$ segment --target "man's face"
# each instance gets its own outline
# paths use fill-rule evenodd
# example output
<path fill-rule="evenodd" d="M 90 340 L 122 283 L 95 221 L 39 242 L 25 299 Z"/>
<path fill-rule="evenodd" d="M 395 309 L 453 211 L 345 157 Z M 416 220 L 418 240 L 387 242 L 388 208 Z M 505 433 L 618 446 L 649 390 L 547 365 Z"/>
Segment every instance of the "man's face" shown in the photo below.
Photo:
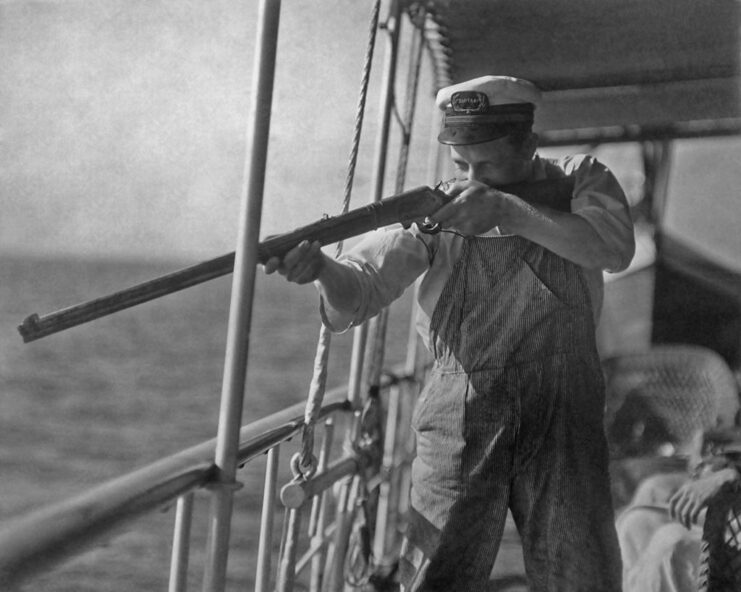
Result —
<path fill-rule="evenodd" d="M 469 145 L 453 145 L 450 149 L 455 169 L 456 178 L 460 180 L 474 180 L 493 187 L 525 181 L 530 176 L 534 149 L 534 142 L 526 142 L 521 150 L 511 144 L 508 138 L 504 137 L 488 142 Z"/>

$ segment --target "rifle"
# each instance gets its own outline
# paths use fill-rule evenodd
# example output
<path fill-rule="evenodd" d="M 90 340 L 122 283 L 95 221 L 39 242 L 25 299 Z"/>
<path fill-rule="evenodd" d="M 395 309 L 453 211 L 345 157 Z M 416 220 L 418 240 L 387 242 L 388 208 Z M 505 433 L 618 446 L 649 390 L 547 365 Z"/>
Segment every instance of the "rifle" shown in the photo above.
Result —
<path fill-rule="evenodd" d="M 281 257 L 304 240 L 317 241 L 324 246 L 399 222 L 405 227 L 417 222 L 423 231 L 436 232 L 436 228 L 423 224 L 425 219 L 453 199 L 437 187 L 421 186 L 334 217 L 325 217 L 316 222 L 287 233 L 270 237 L 259 243 L 257 259 L 262 264 L 274 256 Z M 235 252 L 227 254 L 133 286 L 112 294 L 71 306 L 43 316 L 34 313 L 25 318 L 17 328 L 26 343 L 119 311 L 233 272 Z M 569 212 L 574 183 L 572 176 L 556 179 L 499 187 L 500 190 L 517 196 L 534 206 L 543 206 Z"/>

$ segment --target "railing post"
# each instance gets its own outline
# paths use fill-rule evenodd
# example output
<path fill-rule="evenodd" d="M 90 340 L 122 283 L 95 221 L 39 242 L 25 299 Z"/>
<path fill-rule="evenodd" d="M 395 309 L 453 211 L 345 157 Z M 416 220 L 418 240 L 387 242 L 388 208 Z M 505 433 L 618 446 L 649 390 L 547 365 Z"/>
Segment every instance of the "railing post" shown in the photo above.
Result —
<path fill-rule="evenodd" d="M 296 575 L 296 563 L 298 552 L 298 548 L 302 515 L 304 508 L 303 506 L 296 508 L 292 508 L 287 511 L 286 524 L 286 528 L 283 543 L 283 550 L 279 564 L 279 571 L 278 582 L 276 588 L 277 592 L 292 592 L 294 586 Z"/>
<path fill-rule="evenodd" d="M 236 471 L 236 461 L 246 379 L 247 361 L 261 216 L 269 133 L 280 7 L 280 0 L 261 0 L 258 15 L 257 43 L 253 76 L 254 100 L 249 114 L 246 138 L 246 153 L 249 159 L 245 167 L 245 178 L 241 206 L 239 235 L 235 259 L 219 420 L 215 458 L 217 477 L 213 485 L 208 544 L 203 586 L 204 592 L 222 592 L 225 586 Z"/>
<path fill-rule="evenodd" d="M 406 473 L 408 469 L 409 441 L 414 442 L 409 426 L 410 422 L 410 411 L 414 402 L 411 391 L 412 385 L 416 388 L 422 379 L 421 367 L 425 364 L 420 353 L 420 343 L 415 324 L 418 307 L 417 298 L 420 282 L 416 281 L 414 288 L 414 296 L 411 307 L 405 366 L 405 375 L 414 377 L 414 382 L 406 386 L 396 385 L 391 387 L 388 404 L 382 472 L 385 480 L 381 481 L 374 544 L 374 556 L 382 568 L 388 569 L 391 565 L 388 553 L 393 550 L 395 539 L 399 532 L 396 528 L 400 517 L 404 514 L 407 501 L 403 496 L 408 487 Z M 440 180 L 443 152 L 442 145 L 437 142 L 437 134 L 439 114 L 436 108 L 433 117 L 432 133 L 428 166 L 428 180 Z"/>
<path fill-rule="evenodd" d="M 359 477 L 355 475 L 347 478 L 341 485 L 337 504 L 336 519 L 336 529 L 334 535 L 334 547 L 333 558 L 329 574 L 329 580 L 327 588 L 329 592 L 342 592 L 345 586 L 345 557 L 348 549 L 354 515 L 354 509 L 360 484 Z"/>
<path fill-rule="evenodd" d="M 188 492 L 178 498 L 176 508 L 175 527 L 174 527 L 169 586 L 169 592 L 184 592 L 187 588 L 187 575 L 189 560 L 190 538 L 194 501 L 194 492 Z"/>
<path fill-rule="evenodd" d="M 321 592 L 323 586 L 326 557 L 325 530 L 327 514 L 327 495 L 324 491 L 314 497 L 309 528 L 309 534 L 312 546 L 319 547 L 312 559 L 309 591 L 314 592 Z M 329 418 L 325 423 L 324 439 L 321 448 L 317 471 L 321 473 L 327 469 L 334 438 L 334 418 Z"/>
<path fill-rule="evenodd" d="M 388 39 L 383 70 L 384 74 L 382 85 L 379 112 L 381 123 L 376 140 L 374 169 L 371 193 L 371 202 L 379 201 L 383 196 L 383 191 L 386 168 L 391 116 L 394 104 L 394 86 L 396 75 L 398 48 L 401 24 L 401 8 L 398 0 L 392 0 L 389 9 L 389 15 L 386 26 L 388 30 Z"/>
<path fill-rule="evenodd" d="M 397 444 L 399 421 L 401 412 L 400 387 L 394 386 L 390 390 L 385 428 L 384 450 L 378 495 L 373 552 L 377 568 L 387 569 L 388 552 L 393 540 L 398 515 L 394 507 L 400 496 L 399 484 L 400 478 L 395 451 Z M 385 172 L 385 164 L 391 111 L 395 102 L 394 89 L 400 32 L 401 18 L 399 3 L 394 1 L 392 5 L 389 26 L 390 39 L 381 109 L 383 123 L 378 137 L 374 199 L 380 199 Z M 410 82 L 407 88 L 406 105 L 402 126 L 409 126 L 404 130 L 396 175 L 396 193 L 403 191 L 411 139 L 411 128 L 416 106 L 419 75 L 423 57 L 424 42 L 422 22 L 413 32 L 408 78 Z M 378 384 L 382 367 L 385 333 L 389 311 L 385 310 L 374 319 L 373 336 L 376 341 L 374 348 L 377 353 L 371 366 L 376 375 L 370 377 L 370 384 Z M 409 368 L 409 356 L 416 356 L 417 339 L 413 314 L 410 323 L 409 348 L 407 363 Z"/>
<path fill-rule="evenodd" d="M 270 582 L 272 546 L 272 535 L 276 502 L 277 480 L 280 446 L 274 446 L 268 453 L 265 474 L 265 479 L 259 543 L 256 574 L 255 592 L 268 592 L 270 588 Z"/>

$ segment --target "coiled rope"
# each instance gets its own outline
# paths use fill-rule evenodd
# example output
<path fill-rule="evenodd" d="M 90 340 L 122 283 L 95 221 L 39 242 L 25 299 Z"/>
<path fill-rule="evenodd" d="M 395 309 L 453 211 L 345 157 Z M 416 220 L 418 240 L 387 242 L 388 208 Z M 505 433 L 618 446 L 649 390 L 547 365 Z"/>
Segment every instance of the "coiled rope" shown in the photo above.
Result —
<path fill-rule="evenodd" d="M 318 340 L 312 379 L 310 385 L 304 417 L 301 451 L 295 454 L 291 461 L 291 467 L 294 477 L 298 479 L 309 479 L 317 469 L 317 460 L 313 453 L 315 425 L 319 415 L 325 394 L 331 338 L 331 332 L 322 324 Z M 376 0 L 373 5 L 369 25 L 369 33 L 362 75 L 360 92 L 357 106 L 352 144 L 344 190 L 342 213 L 346 213 L 349 209 L 358 156 L 372 63 L 379 20 L 381 0 Z M 335 256 L 340 256 L 344 243 L 338 242 L 336 248 Z"/>

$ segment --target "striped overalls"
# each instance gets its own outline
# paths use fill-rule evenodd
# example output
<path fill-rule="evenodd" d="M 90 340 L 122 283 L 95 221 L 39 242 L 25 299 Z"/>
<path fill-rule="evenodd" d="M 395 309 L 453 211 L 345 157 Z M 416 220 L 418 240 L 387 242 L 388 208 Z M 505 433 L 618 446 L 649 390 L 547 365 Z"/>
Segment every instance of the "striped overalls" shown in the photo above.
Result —
<path fill-rule="evenodd" d="M 595 344 L 593 313 L 580 267 L 519 236 L 467 238 L 431 318 L 430 341 L 436 365 L 415 409 L 412 422 L 417 436 L 417 455 L 412 468 L 411 517 L 400 565 L 403 590 L 473 592 L 485 589 L 499 546 L 509 506 L 523 540 L 524 559 L 531 592 L 619 592 L 621 568 L 609 487 L 607 448 L 603 430 L 604 387 Z"/>

